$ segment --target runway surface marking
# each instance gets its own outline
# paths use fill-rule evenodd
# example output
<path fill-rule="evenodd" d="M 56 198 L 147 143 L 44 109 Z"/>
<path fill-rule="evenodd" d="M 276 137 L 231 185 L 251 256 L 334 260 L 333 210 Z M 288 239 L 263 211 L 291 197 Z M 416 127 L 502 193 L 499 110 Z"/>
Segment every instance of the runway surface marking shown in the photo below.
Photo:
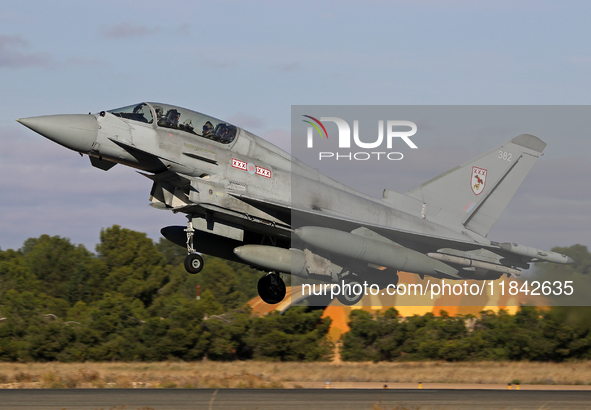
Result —
<path fill-rule="evenodd" d="M 210 401 L 209 406 L 209 410 L 212 410 L 213 408 L 213 403 L 218 392 L 218 389 L 216 389 L 213 394 Z"/>
<path fill-rule="evenodd" d="M 404 409 L 443 410 L 591 410 L 591 391 L 538 391 L 494 390 L 461 390 L 415 389 L 409 390 L 381 389 L 195 389 L 21 389 L 17 390 L 0 390 L 0 410 L 182 410 L 313 410 L 331 410 L 337 408 L 341 410 L 400 410 Z"/>

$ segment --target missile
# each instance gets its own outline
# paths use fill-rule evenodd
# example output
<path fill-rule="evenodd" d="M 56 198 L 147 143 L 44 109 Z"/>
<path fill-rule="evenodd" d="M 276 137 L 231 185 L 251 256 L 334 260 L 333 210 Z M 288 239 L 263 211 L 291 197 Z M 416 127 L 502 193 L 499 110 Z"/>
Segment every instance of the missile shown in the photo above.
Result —
<path fill-rule="evenodd" d="M 440 261 L 431 258 L 419 252 L 406 248 L 395 243 L 371 239 L 366 237 L 328 228 L 308 226 L 296 229 L 295 234 L 305 243 L 332 253 L 378 265 L 403 271 L 426 275 L 437 276 L 443 275 L 456 279 L 461 279 L 458 274 L 458 270 Z"/>
<path fill-rule="evenodd" d="M 496 264 L 450 255 L 438 253 L 426 253 L 431 258 L 446 262 L 452 263 L 468 267 L 478 268 L 501 273 L 505 274 L 509 274 L 515 276 L 520 276 L 522 272 L 517 269 L 512 268 Z"/>
<path fill-rule="evenodd" d="M 565 255 L 550 251 L 546 251 L 539 249 L 527 246 L 514 243 L 500 243 L 499 245 L 503 250 L 522 256 L 533 258 L 544 261 L 552 262 L 562 264 L 570 264 L 575 263 L 573 259 Z"/>
<path fill-rule="evenodd" d="M 233 249 L 234 254 L 243 261 L 270 271 L 288 273 L 306 279 L 308 275 L 305 264 L 304 252 L 298 249 L 287 249 L 270 246 L 260 245 L 243 245 Z"/>

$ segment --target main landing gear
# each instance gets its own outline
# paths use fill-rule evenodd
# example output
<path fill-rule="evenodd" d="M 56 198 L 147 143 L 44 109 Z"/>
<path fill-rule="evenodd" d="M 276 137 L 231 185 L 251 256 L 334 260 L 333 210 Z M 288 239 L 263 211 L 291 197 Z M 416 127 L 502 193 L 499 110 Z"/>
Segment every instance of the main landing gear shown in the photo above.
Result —
<path fill-rule="evenodd" d="M 285 283 L 279 274 L 272 272 L 262 277 L 258 282 L 257 287 L 259 295 L 263 301 L 269 304 L 276 304 L 280 302 L 285 298 L 286 292 L 286 288 Z M 184 261 L 184 266 L 186 271 L 192 274 L 197 274 L 203 269 L 204 263 L 203 258 L 194 250 L 194 230 L 192 222 L 190 218 L 185 230 L 187 238 L 186 245 L 188 254 Z"/>
<path fill-rule="evenodd" d="M 363 297 L 365 293 L 365 288 L 362 284 L 362 282 L 357 275 L 349 274 L 341 278 L 344 283 L 343 288 L 337 296 L 337 300 L 344 305 L 350 306 L 358 303 Z M 399 281 L 398 272 L 388 269 L 386 271 L 382 271 L 385 276 L 381 278 L 382 282 L 376 281 L 375 275 L 372 280 L 368 280 L 369 284 L 365 283 L 365 285 L 370 286 L 377 285 L 380 290 L 390 286 L 396 287 Z"/>
<path fill-rule="evenodd" d="M 340 292 L 337 296 L 337 300 L 344 305 L 349 306 L 355 305 L 361 300 L 364 295 L 363 290 L 364 289 L 361 283 L 356 279 L 350 279 L 344 281 L 344 285 Z"/>
<path fill-rule="evenodd" d="M 190 219 L 185 230 L 187 234 L 187 248 L 188 254 L 184 261 L 184 266 L 187 272 L 193 274 L 197 274 L 203 269 L 204 263 L 203 259 L 200 255 L 195 252 L 193 245 L 194 229 Z"/>
<path fill-rule="evenodd" d="M 284 282 L 278 273 L 271 272 L 261 278 L 258 282 L 257 287 L 259 295 L 263 301 L 269 304 L 276 304 L 280 302 L 285 298 L 286 292 L 286 287 Z"/>

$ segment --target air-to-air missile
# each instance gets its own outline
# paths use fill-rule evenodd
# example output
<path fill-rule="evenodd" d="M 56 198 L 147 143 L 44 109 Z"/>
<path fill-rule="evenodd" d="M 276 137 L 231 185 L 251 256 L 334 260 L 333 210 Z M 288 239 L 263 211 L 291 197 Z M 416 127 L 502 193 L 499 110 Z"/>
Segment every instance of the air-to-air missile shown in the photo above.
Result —
<path fill-rule="evenodd" d="M 499 245 L 502 249 L 515 254 L 518 255 L 530 258 L 534 258 L 543 261 L 552 262 L 562 264 L 571 264 L 575 261 L 573 259 L 565 255 L 550 251 L 547 251 L 527 246 L 514 243 L 500 243 Z"/>

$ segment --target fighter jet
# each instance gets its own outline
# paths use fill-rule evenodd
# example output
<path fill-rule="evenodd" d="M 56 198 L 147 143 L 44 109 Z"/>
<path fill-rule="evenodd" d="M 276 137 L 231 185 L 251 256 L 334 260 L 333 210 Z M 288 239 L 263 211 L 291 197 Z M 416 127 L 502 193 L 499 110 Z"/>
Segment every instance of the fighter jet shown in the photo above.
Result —
<path fill-rule="evenodd" d="M 163 236 L 188 250 L 184 268 L 194 275 L 204 269 L 201 253 L 247 264 L 265 272 L 258 284 L 259 295 L 267 303 L 274 304 L 284 299 L 287 290 L 281 275 L 288 274 L 332 284 L 345 283 L 351 285 L 337 297 L 342 304 L 357 304 L 363 295 L 352 291 L 354 285 L 366 282 L 381 287 L 398 284 L 398 271 L 451 280 L 491 280 L 506 276 L 517 276 L 533 262 L 573 263 L 572 259 L 564 255 L 514 243 L 489 241 L 487 235 L 537 159 L 541 156 L 546 144 L 535 136 L 523 134 L 403 194 L 384 189 L 383 198 L 374 198 L 354 190 L 320 173 L 269 142 L 237 126 L 191 110 L 166 104 L 146 102 L 94 114 L 38 116 L 16 120 L 28 128 L 65 147 L 88 156 L 92 166 L 107 171 L 119 163 L 134 168 L 153 182 L 149 198 L 153 207 L 187 215 L 187 226 L 170 226 L 162 229 Z M 293 186 L 298 186 L 298 197 L 292 197 Z"/>

